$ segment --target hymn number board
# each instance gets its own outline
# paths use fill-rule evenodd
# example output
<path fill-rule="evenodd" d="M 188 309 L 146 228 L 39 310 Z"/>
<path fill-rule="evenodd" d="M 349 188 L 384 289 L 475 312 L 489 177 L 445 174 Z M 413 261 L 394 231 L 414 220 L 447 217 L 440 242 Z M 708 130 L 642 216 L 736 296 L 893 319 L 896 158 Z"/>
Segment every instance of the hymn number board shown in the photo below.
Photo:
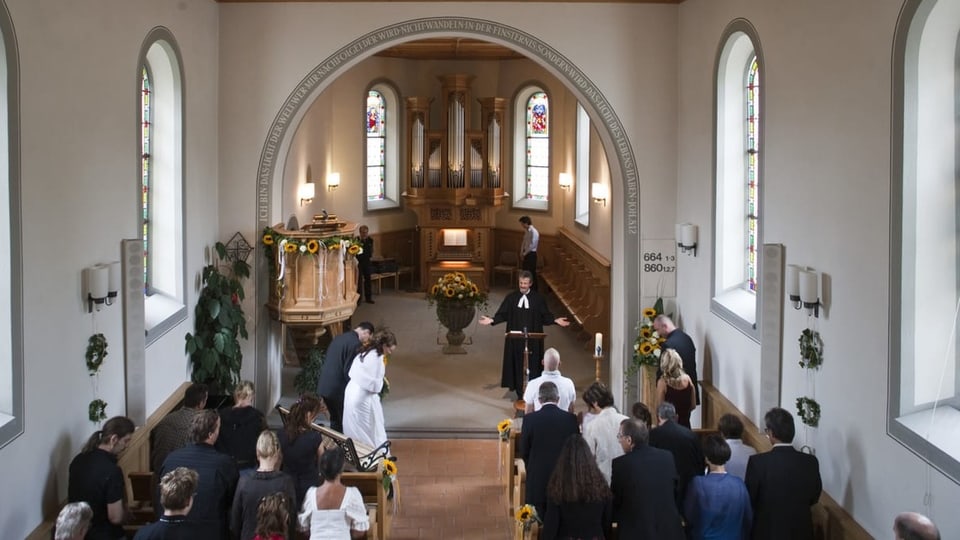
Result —
<path fill-rule="evenodd" d="M 642 239 L 640 267 L 641 271 L 641 297 L 658 297 L 667 298 L 676 296 L 676 274 L 677 264 L 676 241 L 672 239 Z"/>

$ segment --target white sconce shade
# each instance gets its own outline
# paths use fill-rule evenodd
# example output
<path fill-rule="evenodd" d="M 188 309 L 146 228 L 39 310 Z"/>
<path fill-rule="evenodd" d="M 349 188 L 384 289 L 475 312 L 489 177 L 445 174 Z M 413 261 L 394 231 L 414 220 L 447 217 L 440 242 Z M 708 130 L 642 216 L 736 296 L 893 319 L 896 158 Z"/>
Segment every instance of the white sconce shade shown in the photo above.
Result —
<path fill-rule="evenodd" d="M 678 246 L 683 253 L 687 254 L 692 251 L 692 255 L 696 256 L 697 243 L 698 237 L 698 226 L 687 222 L 675 225 L 675 237 Z"/>
<path fill-rule="evenodd" d="M 568 173 L 559 173 L 559 184 L 561 188 L 566 190 L 571 188 L 573 184 L 572 180 L 572 176 Z"/>
<path fill-rule="evenodd" d="M 786 276 L 785 283 L 787 294 L 790 300 L 795 303 L 800 302 L 800 283 L 799 278 L 800 272 L 804 270 L 799 265 L 789 264 L 786 269 Z"/>
<path fill-rule="evenodd" d="M 591 192 L 593 200 L 597 203 L 602 203 L 605 207 L 607 201 L 609 197 L 609 189 L 607 185 L 599 182 L 594 182 L 591 186 Z"/>
<path fill-rule="evenodd" d="M 805 304 L 810 304 L 817 303 L 819 298 L 819 288 L 818 283 L 819 274 L 814 271 L 807 270 L 799 271 L 799 289 L 801 301 Z"/>
<path fill-rule="evenodd" d="M 106 301 L 107 305 L 112 305 L 114 301 L 113 299 L 117 297 L 121 281 L 121 266 L 120 261 L 114 261 L 107 264 L 108 272 L 108 282 L 107 299 Z"/>
<path fill-rule="evenodd" d="M 302 206 L 306 203 L 312 202 L 315 196 L 315 184 L 310 181 L 300 185 L 298 189 L 298 196 L 300 200 L 300 205 Z"/>
<path fill-rule="evenodd" d="M 99 306 L 105 303 L 108 294 L 109 280 L 109 268 L 105 265 L 98 264 L 84 270 L 86 286 L 86 293 L 85 298 L 88 304 L 88 312 L 92 312 L 95 306 L 99 311 Z"/>
<path fill-rule="evenodd" d="M 340 184 L 340 173 L 336 172 L 333 172 L 327 175 L 327 190 L 334 190 L 338 188 Z"/>

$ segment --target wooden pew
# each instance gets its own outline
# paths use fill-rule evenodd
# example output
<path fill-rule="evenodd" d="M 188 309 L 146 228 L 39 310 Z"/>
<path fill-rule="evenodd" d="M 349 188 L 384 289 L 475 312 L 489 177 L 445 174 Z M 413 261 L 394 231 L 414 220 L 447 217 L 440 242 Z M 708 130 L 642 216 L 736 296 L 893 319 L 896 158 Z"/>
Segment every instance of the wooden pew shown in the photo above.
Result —
<path fill-rule="evenodd" d="M 538 275 L 568 312 L 572 320 L 588 335 L 609 331 L 610 293 L 610 261 L 581 241 L 568 231 L 561 228 L 553 242 L 542 242 L 545 259 L 552 261 Z"/>

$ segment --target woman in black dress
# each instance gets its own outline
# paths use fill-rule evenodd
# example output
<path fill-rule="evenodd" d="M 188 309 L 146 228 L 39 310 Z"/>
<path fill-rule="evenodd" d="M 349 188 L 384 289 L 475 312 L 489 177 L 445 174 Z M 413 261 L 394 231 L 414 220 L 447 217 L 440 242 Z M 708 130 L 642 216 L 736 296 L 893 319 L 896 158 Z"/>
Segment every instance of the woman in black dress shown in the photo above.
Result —
<path fill-rule="evenodd" d="M 322 452 L 322 435 L 310 427 L 313 421 L 322 411 L 322 403 L 319 398 L 311 394 L 304 394 L 291 408 L 284 427 L 279 434 L 280 446 L 284 457 L 282 470 L 294 478 L 296 489 L 296 508 L 300 508 L 305 494 L 308 488 L 319 485 L 319 473 L 318 460 Z"/>
<path fill-rule="evenodd" d="M 216 449 L 234 457 L 241 476 L 251 475 L 256 469 L 258 464 L 256 451 L 257 441 L 260 434 L 267 426 L 264 414 L 252 405 L 255 395 L 253 383 L 249 381 L 241 381 L 234 391 L 234 406 L 220 409 L 221 424 L 220 433 L 216 443 Z"/>
<path fill-rule="evenodd" d="M 584 438 L 578 433 L 567 438 L 548 484 L 544 526 L 539 536 L 540 540 L 567 540 L 571 539 L 600 540 L 610 537 L 612 520 L 612 494 Z"/>
<path fill-rule="evenodd" d="M 296 514 L 296 490 L 293 478 L 287 473 L 280 471 L 282 455 L 278 438 L 273 431 L 265 430 L 259 436 L 256 442 L 256 450 L 259 466 L 255 473 L 240 478 L 233 502 L 231 514 L 231 530 L 235 538 L 242 540 L 252 540 L 256 535 L 258 505 L 265 496 L 279 492 L 286 497 L 289 522 L 288 529 L 292 531 Z"/>

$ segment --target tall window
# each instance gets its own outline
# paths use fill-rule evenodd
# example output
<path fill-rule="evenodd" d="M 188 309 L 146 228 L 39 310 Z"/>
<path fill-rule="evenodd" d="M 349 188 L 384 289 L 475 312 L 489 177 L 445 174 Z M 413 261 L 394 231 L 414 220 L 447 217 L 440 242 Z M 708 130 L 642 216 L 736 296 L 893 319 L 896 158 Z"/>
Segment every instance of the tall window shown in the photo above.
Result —
<path fill-rule="evenodd" d="M 366 177 L 365 188 L 365 202 L 367 210 L 376 210 L 400 207 L 399 146 L 399 136 L 396 116 L 399 110 L 398 92 L 390 85 L 385 83 L 379 83 L 372 86 L 366 93 L 364 112 L 364 129 L 365 143 L 364 164 Z"/>
<path fill-rule="evenodd" d="M 141 212 L 142 216 L 141 229 L 143 245 L 144 289 L 145 293 L 149 293 L 150 287 L 149 271 L 150 267 L 150 172 L 151 168 L 150 153 L 151 127 L 152 123 L 151 106 L 151 87 L 149 74 L 145 64 L 141 71 Z"/>
<path fill-rule="evenodd" d="M 759 284 L 759 248 L 762 237 L 762 200 L 761 195 L 762 163 L 762 112 L 760 86 L 763 64 L 755 31 L 748 21 L 740 19 L 730 24 L 725 32 L 717 58 L 715 89 L 715 122 L 714 145 L 716 164 L 714 183 L 714 203 L 715 207 L 712 311 L 753 339 L 760 340 L 756 324 Z"/>
<path fill-rule="evenodd" d="M 551 124 L 549 98 L 545 91 L 539 87 L 531 86 L 521 91 L 514 102 L 515 112 L 514 189 L 514 207 L 542 210 L 548 210 L 550 179 L 550 130 Z"/>
<path fill-rule="evenodd" d="M 902 9 L 894 44 L 893 81 L 894 91 L 892 193 L 893 240 L 891 253 L 890 352 L 888 411 L 888 433 L 949 477 L 960 483 L 960 434 L 955 427 L 960 420 L 960 345 L 958 327 L 960 312 L 960 209 L 957 198 L 960 193 L 960 156 L 960 52 L 960 3 L 952 0 L 908 0 Z"/>
<path fill-rule="evenodd" d="M 137 207 L 144 250 L 143 262 L 144 296 L 144 318 L 148 344 L 187 317 L 185 295 L 184 232 L 183 79 L 181 56 L 172 35 L 166 28 L 158 27 L 151 31 L 142 45 L 138 73 L 139 86 L 138 139 L 139 168 L 137 182 L 140 195 Z"/>
<path fill-rule="evenodd" d="M 591 153 L 590 138 L 591 130 L 590 119 L 584 108 L 578 102 L 577 108 L 576 151 L 575 209 L 575 222 L 585 226 L 589 226 L 589 219 L 590 157 Z"/>

